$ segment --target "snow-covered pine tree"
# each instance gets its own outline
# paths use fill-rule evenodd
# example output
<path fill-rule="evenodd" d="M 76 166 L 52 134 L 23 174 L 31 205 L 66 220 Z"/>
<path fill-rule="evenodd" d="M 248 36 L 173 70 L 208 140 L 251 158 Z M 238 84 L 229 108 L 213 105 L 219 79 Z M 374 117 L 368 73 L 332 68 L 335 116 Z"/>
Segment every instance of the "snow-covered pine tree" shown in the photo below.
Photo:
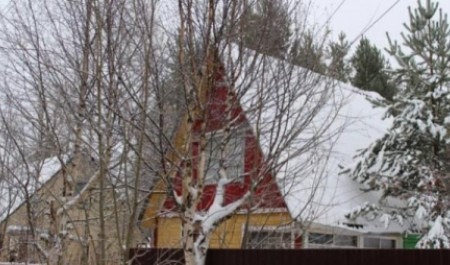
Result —
<path fill-rule="evenodd" d="M 350 176 L 370 189 L 383 191 L 381 201 L 391 198 L 399 198 L 407 202 L 404 206 L 390 211 L 367 205 L 353 215 L 368 213 L 383 216 L 400 222 L 406 218 L 416 221 L 413 229 L 423 234 L 417 246 L 424 248 L 450 248 L 449 240 L 450 236 L 450 150 L 449 146 L 450 138 L 448 127 L 450 119 L 450 31 L 447 17 L 435 2 L 428 0 L 424 5 L 418 0 L 418 7 L 413 10 L 409 9 L 410 21 L 405 26 L 406 32 L 402 33 L 402 45 L 389 39 L 390 45 L 388 51 L 397 61 L 399 66 L 395 73 L 398 83 L 398 93 L 389 107 L 386 116 L 392 118 L 392 125 L 382 138 L 377 140 L 357 155 L 355 163 L 349 171 Z"/>

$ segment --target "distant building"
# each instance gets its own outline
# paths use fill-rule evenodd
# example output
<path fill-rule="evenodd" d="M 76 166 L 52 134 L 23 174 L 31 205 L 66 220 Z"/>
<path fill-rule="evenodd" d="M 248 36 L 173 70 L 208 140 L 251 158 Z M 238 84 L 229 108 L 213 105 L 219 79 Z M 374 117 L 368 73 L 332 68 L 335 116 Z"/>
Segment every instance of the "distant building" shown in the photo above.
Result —
<path fill-rule="evenodd" d="M 96 260 L 96 247 L 99 241 L 99 219 L 98 178 L 93 177 L 98 173 L 98 166 L 96 160 L 85 153 L 78 156 L 61 160 L 56 157 L 47 158 L 43 161 L 37 176 L 38 181 L 35 189 L 27 188 L 28 195 L 26 199 L 24 191 L 19 191 L 16 201 L 2 217 L 0 224 L 0 232 L 2 241 L 0 245 L 0 260 L 30 263 L 44 263 L 59 256 L 64 257 L 65 264 L 88 264 L 89 260 Z M 129 215 L 125 202 L 120 200 L 120 191 L 114 183 L 113 177 L 109 174 L 106 180 L 107 190 L 104 199 L 109 208 L 104 210 L 105 218 L 107 255 L 109 260 L 106 264 L 118 264 L 123 251 L 118 239 L 126 228 Z M 133 239 L 133 247 L 142 240 L 138 232 Z M 15 172 L 27 172 L 18 168 Z M 24 179 L 34 177 L 23 175 Z M 114 199 L 117 207 L 112 207 Z"/>

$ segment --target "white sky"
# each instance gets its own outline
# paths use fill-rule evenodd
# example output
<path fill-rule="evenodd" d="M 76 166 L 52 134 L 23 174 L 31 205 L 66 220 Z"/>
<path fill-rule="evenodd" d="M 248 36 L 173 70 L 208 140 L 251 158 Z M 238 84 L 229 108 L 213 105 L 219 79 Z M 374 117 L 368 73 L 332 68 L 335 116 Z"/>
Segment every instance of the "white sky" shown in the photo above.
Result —
<path fill-rule="evenodd" d="M 354 39 L 369 25 L 377 19 L 394 4 L 397 0 L 312 0 L 314 7 L 314 19 L 319 23 L 324 23 L 342 2 L 344 2 L 330 21 L 330 26 L 333 31 L 332 35 L 335 39 L 340 31 L 344 31 L 351 42 Z M 370 29 L 369 29 L 365 35 L 369 40 L 376 44 L 381 50 L 389 45 L 386 36 L 387 31 L 393 40 L 401 40 L 399 33 L 403 31 L 403 23 L 409 21 L 408 6 L 417 7 L 417 0 L 400 0 L 385 16 Z M 438 0 L 440 6 L 444 12 L 450 14 L 450 0 Z M 427 0 L 421 0 L 424 4 Z"/>
<path fill-rule="evenodd" d="M 332 17 L 329 23 L 333 31 L 332 36 L 335 39 L 340 31 L 344 31 L 350 41 L 354 40 L 365 28 L 377 19 L 394 4 L 398 0 L 310 0 L 313 6 L 310 15 L 312 20 L 316 22 L 320 25 L 326 22 L 339 5 L 343 2 L 341 6 Z M 400 0 L 397 4 L 370 29 L 364 35 L 381 49 L 385 48 L 388 44 L 385 32 L 389 32 L 392 38 L 400 40 L 399 34 L 403 29 L 402 24 L 409 20 L 407 6 L 417 6 L 417 0 Z M 436 0 L 445 13 L 450 14 L 450 0 Z M 11 0 L 0 0 L 0 11 L 4 11 L 3 7 Z M 176 1 L 174 0 L 160 0 L 163 1 Z M 309 0 L 301 0 L 305 3 Z M 424 4 L 427 0 L 421 0 Z"/>

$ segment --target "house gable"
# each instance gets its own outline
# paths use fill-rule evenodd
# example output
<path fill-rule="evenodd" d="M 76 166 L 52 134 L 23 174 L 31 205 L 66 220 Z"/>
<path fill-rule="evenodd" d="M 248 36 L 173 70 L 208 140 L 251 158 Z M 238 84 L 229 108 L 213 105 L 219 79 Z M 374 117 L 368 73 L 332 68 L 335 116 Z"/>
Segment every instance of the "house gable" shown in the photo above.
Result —
<path fill-rule="evenodd" d="M 216 73 L 216 85 L 207 96 L 208 101 L 207 132 L 213 132 L 223 130 L 227 123 L 222 120 L 226 112 L 227 95 L 232 95 L 233 107 L 228 113 L 245 136 L 245 173 L 264 168 L 262 162 L 268 158 L 280 159 L 273 164 L 280 165 L 272 171 L 268 170 L 266 175 L 255 190 L 255 197 L 249 200 L 253 204 L 243 206 L 254 209 L 288 209 L 292 219 L 306 224 L 315 223 L 331 227 L 342 227 L 350 229 L 352 225 L 358 225 L 345 217 L 349 212 L 367 202 L 377 204 L 379 197 L 376 193 L 363 191 L 359 184 L 340 174 L 340 166 L 348 166 L 358 149 L 363 148 L 375 138 L 379 136 L 391 121 L 384 118 L 385 109 L 373 107 L 371 101 L 379 101 L 379 96 L 374 93 L 361 91 L 350 86 L 310 72 L 277 59 L 263 56 L 254 65 L 246 65 L 247 56 L 255 56 L 251 50 L 238 53 L 230 64 L 243 61 L 243 72 L 248 73 L 251 78 L 239 77 L 233 82 L 238 89 L 227 87 L 224 69 Z M 167 216 L 176 216 L 177 209 L 173 198 L 167 197 L 164 188 L 161 193 L 150 196 L 160 196 L 156 207 L 153 203 L 153 211 L 147 211 L 146 218 L 151 219 L 158 214 L 158 209 Z M 239 198 L 250 188 L 251 174 L 244 174 L 243 180 L 227 184 L 226 191 L 225 204 L 232 202 Z M 399 234 L 405 228 L 391 225 L 388 230 L 383 222 L 376 220 L 369 224 L 365 222 L 359 233 L 392 233 Z M 208 209 L 214 199 L 215 185 L 205 185 L 201 202 L 197 210 L 202 211 Z M 293 141 L 270 138 L 272 130 L 285 130 L 295 135 Z M 176 175 L 174 188 L 177 194 L 181 194 L 181 175 Z M 286 146 L 279 155 L 270 152 L 273 146 Z M 315 146 L 309 146 L 307 140 L 318 134 Z M 188 133 L 179 130 L 179 139 Z M 303 128 L 297 131 L 295 124 L 302 124 Z M 300 86 L 302 90 L 297 91 L 290 88 Z M 289 115 L 283 112 L 287 107 L 290 111 Z M 192 130 L 199 130 L 200 122 Z M 186 130 L 187 126 L 181 124 L 180 128 Z M 231 46 L 231 58 L 235 52 Z M 314 91 L 308 99 L 308 91 Z M 306 79 L 306 84 L 300 83 Z"/>
<path fill-rule="evenodd" d="M 275 209 L 287 209 L 283 198 L 271 170 L 265 168 L 262 150 L 236 94 L 226 83 L 223 67 L 215 73 L 215 86 L 207 92 L 206 96 L 207 108 L 205 117 L 206 133 L 213 134 L 219 133 L 232 125 L 230 129 L 238 132 L 243 139 L 244 150 L 243 151 L 243 176 L 237 177 L 236 180 L 226 185 L 225 191 L 224 206 L 242 197 L 254 185 L 256 178 L 258 183 L 254 189 L 253 195 L 242 208 Z M 208 209 L 213 202 L 216 190 L 216 183 L 206 183 L 203 191 L 201 200 L 198 206 L 198 211 L 204 211 Z M 202 131 L 202 121 L 198 120 L 193 123 L 192 133 L 193 137 L 192 144 L 193 157 L 199 153 L 200 147 L 198 140 L 195 136 Z M 165 213 L 172 212 L 176 212 L 175 208 L 176 206 L 174 199 L 169 196 L 163 200 L 161 211 Z M 178 139 L 184 137 L 187 126 L 180 124 L 174 140 L 175 144 L 181 142 L 186 139 Z M 174 190 L 179 195 L 181 194 L 182 184 L 182 178 L 181 174 L 176 174 L 174 178 Z M 232 98 L 231 102 L 227 102 L 227 98 Z M 194 167 L 194 176 L 196 173 L 197 168 Z"/>
<path fill-rule="evenodd" d="M 39 176 L 33 176 L 23 175 L 24 178 L 32 178 L 36 177 L 39 185 L 27 189 L 27 199 L 23 194 L 25 191 L 19 189 L 16 203 L 4 217 L 0 223 L 0 234 L 3 234 L 4 244 L 4 248 L 0 252 L 0 260 L 10 260 L 12 257 L 15 261 L 40 263 L 44 257 L 31 242 L 35 242 L 45 245 L 46 239 L 50 234 L 54 235 L 57 231 L 82 215 L 77 207 L 74 211 L 60 216 L 56 211 L 61 208 L 64 203 L 71 198 L 77 195 L 77 185 L 86 181 L 86 179 L 92 175 L 96 168 L 96 164 L 89 155 L 69 158 L 63 157 L 62 159 L 55 157 L 48 158 L 43 161 L 39 168 Z M 78 250 L 78 245 L 74 243 L 72 244 L 71 253 Z M 21 169 L 17 169 L 16 174 L 22 173 Z"/>

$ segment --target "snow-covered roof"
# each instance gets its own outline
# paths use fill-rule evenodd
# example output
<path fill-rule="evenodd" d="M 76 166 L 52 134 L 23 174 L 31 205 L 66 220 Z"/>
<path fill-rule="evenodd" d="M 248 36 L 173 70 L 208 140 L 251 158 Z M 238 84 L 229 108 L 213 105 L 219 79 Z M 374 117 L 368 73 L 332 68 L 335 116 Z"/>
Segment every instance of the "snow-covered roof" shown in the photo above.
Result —
<path fill-rule="evenodd" d="M 365 92 L 348 85 L 319 75 L 305 69 L 268 56 L 256 55 L 255 52 L 224 41 L 219 50 L 221 60 L 224 65 L 229 84 L 237 95 L 269 164 L 276 165 L 274 170 L 277 174 L 278 183 L 283 193 L 291 215 L 299 220 L 313 221 L 324 225 L 343 226 L 349 222 L 344 215 L 367 203 L 374 204 L 379 203 L 380 194 L 373 192 L 365 192 L 360 185 L 343 175 L 339 175 L 340 167 L 349 165 L 357 150 L 366 147 L 375 139 L 381 136 L 393 121 L 383 118 L 386 109 L 380 107 L 375 108 L 370 100 L 381 100 L 377 93 Z M 159 45 L 170 47 L 171 38 L 176 35 L 179 23 L 177 6 L 169 1 L 164 1 L 157 11 L 157 21 L 164 37 Z M 390 224 L 386 227 L 384 220 L 359 221 L 369 233 L 404 231 L 401 227 Z M 290 137 L 277 137 L 283 133 Z"/>
<path fill-rule="evenodd" d="M 340 166 L 345 166 L 352 163 L 352 158 L 358 150 L 366 147 L 375 139 L 382 136 L 392 120 L 383 120 L 385 109 L 381 108 L 374 108 L 368 98 L 379 98 L 372 93 L 362 93 L 353 88 L 341 83 L 336 83 L 335 97 L 342 99 L 342 105 L 339 110 L 339 114 L 333 122 L 329 129 L 333 132 L 338 132 L 331 137 L 330 141 L 324 143 L 323 156 L 328 155 L 328 161 L 317 162 L 319 171 L 321 166 L 325 170 L 310 174 L 317 179 L 296 180 L 289 176 L 285 191 L 287 204 L 293 216 L 302 219 L 305 214 L 315 222 L 330 225 L 343 225 L 350 222 L 345 215 L 366 203 L 377 204 L 382 194 L 364 191 L 362 186 L 345 175 L 338 175 L 341 170 Z M 376 220 L 369 222 L 359 220 L 358 224 L 365 224 L 367 229 L 373 232 L 388 231 L 395 227 L 385 227 L 383 220 Z M 289 173 L 291 165 L 294 166 L 298 163 L 302 163 L 304 159 L 300 156 L 289 161 L 284 170 Z"/>
<path fill-rule="evenodd" d="M 233 86 L 239 98 L 250 124 L 253 128 L 268 162 L 275 166 L 278 181 L 291 215 L 298 220 L 311 221 L 325 225 L 344 226 L 350 222 L 345 215 L 366 203 L 378 205 L 380 197 L 379 193 L 363 191 L 360 185 L 347 177 L 339 174 L 341 167 L 351 164 L 354 155 L 384 133 L 392 121 L 384 118 L 385 108 L 374 106 L 371 101 L 382 100 L 377 93 L 363 91 L 280 60 L 261 55 L 255 58 L 255 53 L 230 44 L 230 49 L 223 49 L 222 59 L 230 80 L 236 80 Z M 402 228 L 393 224 L 387 225 L 386 220 L 357 220 L 357 223 L 364 226 L 362 231 L 375 233 L 384 232 L 402 232 Z M 232 76 L 236 72 L 241 76 Z"/>
<path fill-rule="evenodd" d="M 11 178 L 5 179 L 0 182 L 0 221 L 1 221 L 14 211 L 24 202 L 25 196 L 25 188 L 27 193 L 31 195 L 51 179 L 61 168 L 61 163 L 58 157 L 54 156 L 55 157 L 50 157 L 40 162 L 36 162 L 35 164 L 31 163 L 28 166 L 22 165 L 10 171 Z M 62 158 L 65 164 L 68 160 L 68 157 L 64 156 Z M 27 185 L 23 185 L 28 181 Z"/>

